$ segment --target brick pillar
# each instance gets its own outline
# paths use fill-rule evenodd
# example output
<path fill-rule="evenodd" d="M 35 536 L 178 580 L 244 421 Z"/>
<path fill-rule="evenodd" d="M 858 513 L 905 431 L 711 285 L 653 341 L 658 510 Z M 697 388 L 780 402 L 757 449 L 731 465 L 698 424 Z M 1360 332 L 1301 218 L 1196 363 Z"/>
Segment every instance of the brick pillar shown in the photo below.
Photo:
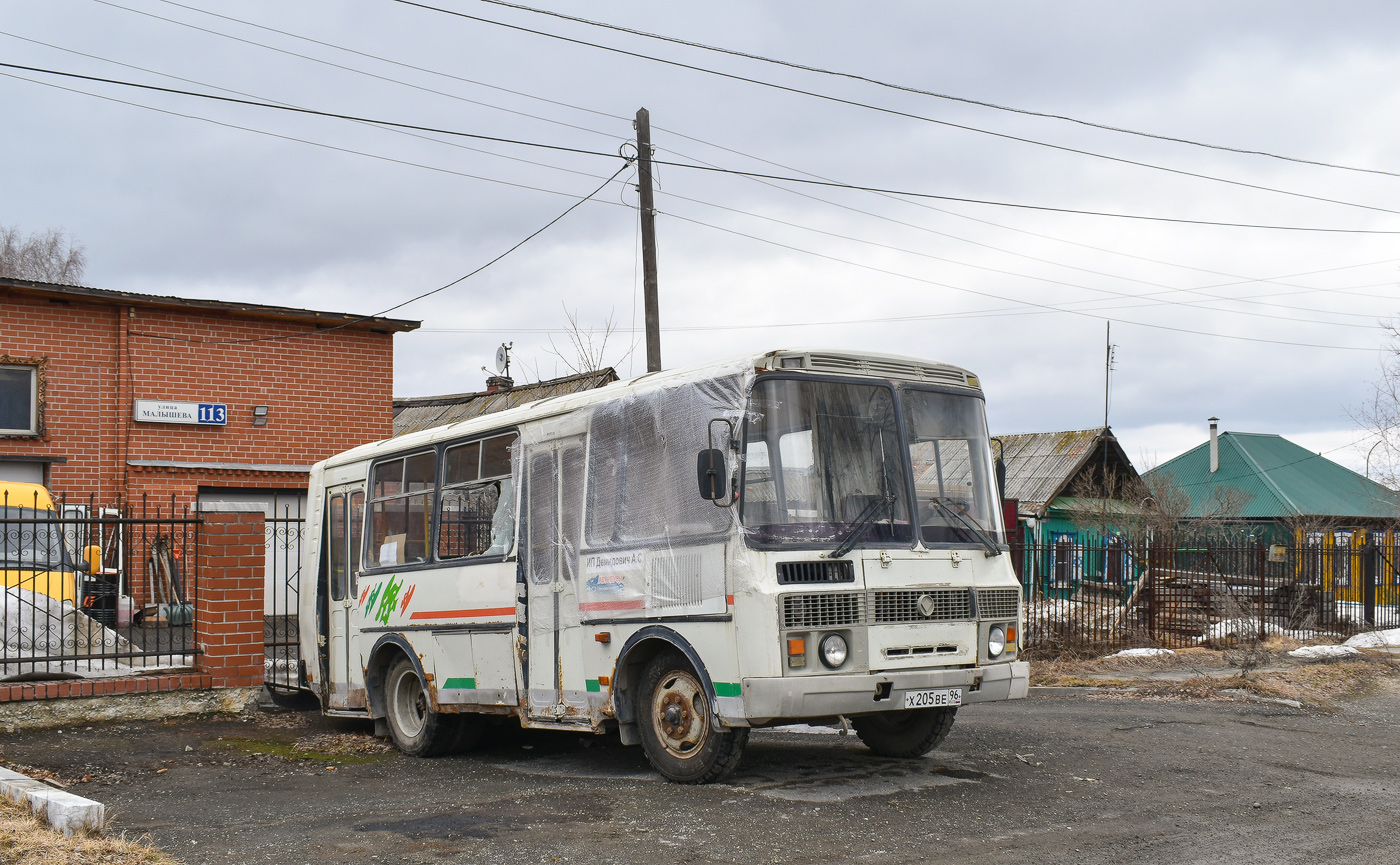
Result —
<path fill-rule="evenodd" d="M 197 559 L 196 639 L 202 650 L 196 662 L 200 669 L 211 676 L 213 687 L 259 686 L 264 682 L 264 617 L 265 517 L 258 512 L 205 512 L 200 530 Z"/>

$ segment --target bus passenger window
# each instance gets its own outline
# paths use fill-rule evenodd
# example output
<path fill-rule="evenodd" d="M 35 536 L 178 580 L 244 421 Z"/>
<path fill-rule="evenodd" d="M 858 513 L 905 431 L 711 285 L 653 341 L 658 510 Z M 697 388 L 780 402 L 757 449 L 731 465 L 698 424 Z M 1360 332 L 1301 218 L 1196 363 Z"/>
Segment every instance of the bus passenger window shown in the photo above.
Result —
<path fill-rule="evenodd" d="M 427 562 L 436 475 L 436 453 L 428 452 L 381 463 L 374 468 L 373 488 L 374 498 L 371 504 L 371 565 L 380 567 Z"/>
<path fill-rule="evenodd" d="M 327 515 L 326 519 L 330 593 L 333 600 L 342 600 L 346 597 L 347 587 L 347 550 L 345 496 L 337 494 L 331 497 L 327 505 Z"/>
<path fill-rule="evenodd" d="M 514 493 L 511 479 L 510 448 L 516 436 L 508 435 L 448 448 L 444 460 L 443 490 L 439 500 L 437 558 L 443 560 L 485 555 L 504 555 L 509 551 L 514 535 Z"/>
<path fill-rule="evenodd" d="M 357 592 L 356 575 L 362 567 L 362 549 L 365 495 L 360 490 L 352 494 L 350 498 L 349 523 L 349 552 L 348 573 L 350 588 L 350 592 L 353 597 Z"/>

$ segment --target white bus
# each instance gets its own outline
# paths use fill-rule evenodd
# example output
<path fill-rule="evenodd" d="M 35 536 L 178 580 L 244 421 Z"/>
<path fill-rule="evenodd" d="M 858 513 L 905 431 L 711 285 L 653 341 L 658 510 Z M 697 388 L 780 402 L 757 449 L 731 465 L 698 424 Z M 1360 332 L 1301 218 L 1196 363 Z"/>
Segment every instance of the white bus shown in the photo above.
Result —
<path fill-rule="evenodd" d="M 641 744 L 654 768 L 672 781 L 701 783 L 723 779 L 736 768 L 752 727 L 796 723 L 847 724 L 881 756 L 925 755 L 947 735 L 959 705 L 1025 697 L 1029 668 L 1016 658 L 1022 615 L 1018 582 L 1009 559 L 978 378 L 955 366 L 884 354 L 784 350 L 637 378 L 355 448 L 313 467 L 299 609 L 304 681 L 328 715 L 367 717 L 407 755 L 432 755 L 479 739 L 487 715 L 509 716 L 529 728 L 619 733 L 625 744 Z"/>

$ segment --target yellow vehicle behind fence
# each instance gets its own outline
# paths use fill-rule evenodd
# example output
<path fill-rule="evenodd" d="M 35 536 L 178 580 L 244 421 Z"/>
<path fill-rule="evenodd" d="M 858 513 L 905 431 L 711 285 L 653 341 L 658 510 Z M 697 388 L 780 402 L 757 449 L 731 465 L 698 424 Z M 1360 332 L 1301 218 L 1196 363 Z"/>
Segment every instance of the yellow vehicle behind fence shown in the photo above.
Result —
<path fill-rule="evenodd" d="M 0 482 L 0 569 L 5 588 L 15 587 L 47 595 L 57 600 L 78 603 L 76 570 L 68 555 L 52 498 L 44 486 L 32 483 Z"/>

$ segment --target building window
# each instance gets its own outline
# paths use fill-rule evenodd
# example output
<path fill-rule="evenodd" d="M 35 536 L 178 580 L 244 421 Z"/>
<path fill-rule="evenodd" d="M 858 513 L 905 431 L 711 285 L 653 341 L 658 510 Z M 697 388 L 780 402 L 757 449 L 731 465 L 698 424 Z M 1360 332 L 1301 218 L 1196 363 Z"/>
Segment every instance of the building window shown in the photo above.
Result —
<path fill-rule="evenodd" d="M 39 426 L 39 397 L 38 368 L 30 365 L 0 365 L 0 435 L 37 435 Z"/>

